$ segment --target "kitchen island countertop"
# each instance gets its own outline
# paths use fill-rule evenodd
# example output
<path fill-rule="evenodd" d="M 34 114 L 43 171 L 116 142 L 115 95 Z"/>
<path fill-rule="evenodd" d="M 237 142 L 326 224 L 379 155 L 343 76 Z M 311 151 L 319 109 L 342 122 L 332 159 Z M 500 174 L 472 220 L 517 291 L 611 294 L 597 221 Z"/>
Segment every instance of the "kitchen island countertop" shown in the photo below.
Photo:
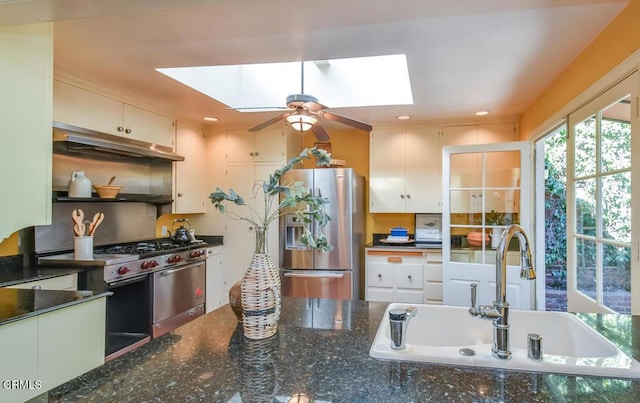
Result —
<path fill-rule="evenodd" d="M 49 401 L 97 402 L 108 401 L 288 402 L 295 401 L 334 402 L 459 402 L 518 401 L 538 402 L 557 401 L 601 401 L 636 402 L 640 393 L 640 381 L 532 373 L 418 363 L 380 361 L 369 356 L 369 350 L 387 303 L 283 298 L 283 309 L 276 336 L 265 340 L 253 341 L 245 339 L 228 304 L 49 392 Z M 640 355 L 640 317 L 617 315 L 593 315 L 602 332 L 612 331 L 619 336 L 616 342 L 637 359 Z M 607 316 L 615 317 L 610 325 Z"/>

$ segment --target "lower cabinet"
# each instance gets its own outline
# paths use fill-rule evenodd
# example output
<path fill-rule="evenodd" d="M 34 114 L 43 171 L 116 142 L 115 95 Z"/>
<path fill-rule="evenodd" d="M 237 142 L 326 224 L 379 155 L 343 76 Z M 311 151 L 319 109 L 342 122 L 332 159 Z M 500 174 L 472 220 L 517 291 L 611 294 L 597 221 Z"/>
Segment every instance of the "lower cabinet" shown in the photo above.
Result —
<path fill-rule="evenodd" d="M 223 261 L 223 246 L 215 246 L 207 249 L 206 271 L 206 292 L 205 313 L 208 313 L 225 304 L 226 289 L 224 278 Z"/>
<path fill-rule="evenodd" d="M 430 303 L 437 304 L 442 302 L 441 254 L 414 250 L 380 249 L 366 248 L 366 291 L 365 299 L 369 301 L 378 301 L 412 303 Z"/>
<path fill-rule="evenodd" d="M 0 390 L 0 402 L 24 401 L 39 395 L 97 367 L 104 363 L 106 296 L 0 326 L 0 351 L 3 358 L 0 368 L 0 378 L 5 382 L 15 381 L 8 388 L 5 383 Z"/>

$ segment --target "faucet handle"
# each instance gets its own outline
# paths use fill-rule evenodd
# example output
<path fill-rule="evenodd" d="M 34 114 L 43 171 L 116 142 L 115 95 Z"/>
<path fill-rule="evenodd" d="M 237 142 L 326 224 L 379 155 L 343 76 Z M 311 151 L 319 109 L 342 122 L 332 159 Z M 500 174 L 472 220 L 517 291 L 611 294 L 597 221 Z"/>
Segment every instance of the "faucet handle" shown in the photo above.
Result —
<path fill-rule="evenodd" d="M 472 283 L 470 284 L 471 294 L 471 309 L 475 310 L 476 306 L 477 298 L 477 283 Z"/>

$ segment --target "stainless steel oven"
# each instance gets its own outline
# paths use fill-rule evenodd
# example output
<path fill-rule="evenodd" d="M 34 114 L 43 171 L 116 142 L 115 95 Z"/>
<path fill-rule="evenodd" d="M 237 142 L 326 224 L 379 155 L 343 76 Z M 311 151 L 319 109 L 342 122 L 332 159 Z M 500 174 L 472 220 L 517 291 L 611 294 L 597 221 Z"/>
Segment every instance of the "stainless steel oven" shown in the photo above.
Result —
<path fill-rule="evenodd" d="M 152 334 L 154 338 L 166 333 L 204 314 L 205 292 L 205 261 L 198 262 L 157 271 L 152 274 L 153 299 L 152 306 Z"/>

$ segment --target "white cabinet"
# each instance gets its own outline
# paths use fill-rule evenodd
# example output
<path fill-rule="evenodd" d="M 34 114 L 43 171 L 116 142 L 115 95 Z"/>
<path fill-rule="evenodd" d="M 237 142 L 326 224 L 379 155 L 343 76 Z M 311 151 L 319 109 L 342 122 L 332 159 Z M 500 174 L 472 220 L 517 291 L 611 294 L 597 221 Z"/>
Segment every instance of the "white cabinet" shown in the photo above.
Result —
<path fill-rule="evenodd" d="M 206 152 L 204 134 L 203 130 L 180 121 L 177 122 L 176 143 L 176 152 L 185 157 L 185 161 L 179 161 L 174 164 L 175 170 L 174 181 L 175 179 L 174 192 L 174 214 L 200 213 L 205 213 L 208 199 L 209 190 L 206 184 L 204 172 L 206 172 Z"/>
<path fill-rule="evenodd" d="M 425 267 L 425 303 L 430 304 L 442 304 L 442 293 L 443 295 L 442 287 L 442 253 L 439 251 L 431 251 L 425 252 L 425 258 L 426 262 Z"/>
<path fill-rule="evenodd" d="M 4 288 L 23 289 L 32 289 L 55 290 L 77 290 L 77 273 L 72 274 L 35 281 L 26 282 L 6 287 Z"/>
<path fill-rule="evenodd" d="M 466 125 L 444 126 L 442 131 L 443 133 L 441 142 L 442 146 L 464 145 L 475 144 L 485 144 L 518 141 L 518 136 L 515 124 L 511 122 L 505 123 L 491 123 L 476 125 Z"/>
<path fill-rule="evenodd" d="M 223 256 L 224 246 L 207 247 L 206 274 L 206 297 L 205 306 L 206 313 L 208 313 L 228 302 L 228 289 L 224 281 Z"/>
<path fill-rule="evenodd" d="M 301 151 L 302 139 L 298 132 L 293 132 L 284 128 L 274 128 L 270 129 L 266 129 L 256 132 L 251 132 L 247 130 L 228 130 L 226 136 L 226 163 L 264 163 L 276 162 L 280 163 L 285 162 L 291 157 L 295 156 Z"/>
<path fill-rule="evenodd" d="M 148 142 L 173 148 L 175 135 L 175 124 L 172 119 L 136 106 L 58 80 L 54 80 L 53 120 L 59 122 L 92 130 Z"/>
<path fill-rule="evenodd" d="M 414 303 L 424 303 L 424 283 L 425 261 L 423 253 L 419 251 L 388 250 L 366 249 L 366 294 L 365 299 L 369 301 L 380 301 Z"/>
<path fill-rule="evenodd" d="M 3 365 L 0 365 L 0 377 L 4 380 L 13 380 L 30 381 L 32 387 L 25 389 L 0 389 L 0 401 L 26 401 L 103 364 L 104 358 L 106 311 L 106 296 L 0 326 L 0 353 L 3 358 Z"/>
<path fill-rule="evenodd" d="M 0 27 L 0 52 L 3 61 L 0 65 L 0 108 L 2 115 L 0 122 L 0 135 L 2 139 L 0 150 L 0 171 L 2 175 L 0 182 L 3 197 L 0 198 L 0 241 L 19 229 L 35 225 L 48 225 L 51 220 L 51 179 L 52 153 L 51 130 L 52 107 L 53 47 L 53 25 L 49 23 L 40 24 Z"/>
<path fill-rule="evenodd" d="M 438 127 L 413 127 L 401 129 L 377 129 L 371 132 L 370 151 L 370 206 L 369 211 L 373 213 L 396 213 L 441 212 L 441 151 Z"/>

